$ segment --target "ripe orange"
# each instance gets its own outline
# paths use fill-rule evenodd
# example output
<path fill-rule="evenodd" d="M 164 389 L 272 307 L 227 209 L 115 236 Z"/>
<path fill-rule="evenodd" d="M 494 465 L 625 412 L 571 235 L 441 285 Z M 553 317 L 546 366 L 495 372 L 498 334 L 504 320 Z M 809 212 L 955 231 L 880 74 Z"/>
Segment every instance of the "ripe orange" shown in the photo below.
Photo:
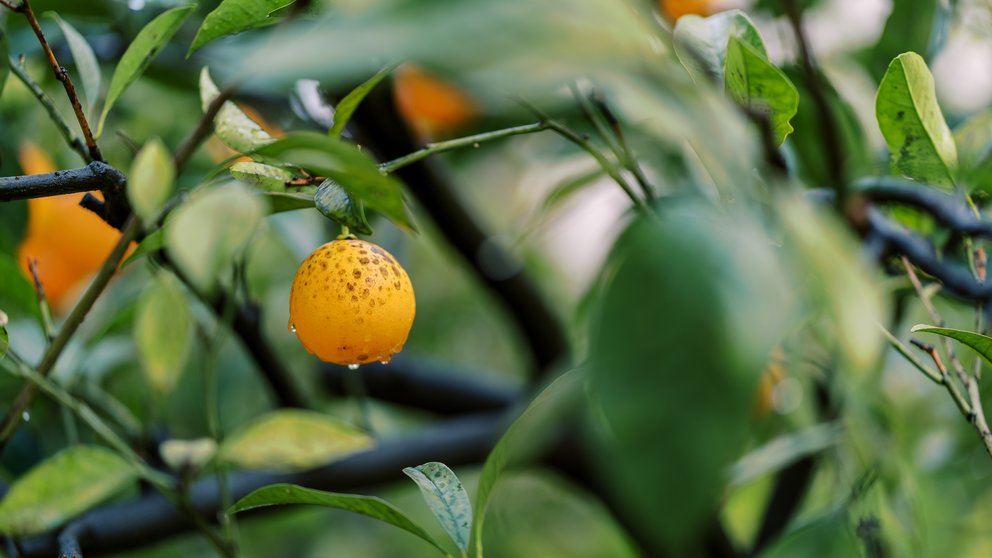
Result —
<path fill-rule="evenodd" d="M 680 17 L 684 15 L 691 14 L 706 16 L 710 15 L 714 10 L 712 4 L 713 0 L 659 0 L 659 6 L 662 12 L 670 21 L 674 22 Z"/>
<path fill-rule="evenodd" d="M 388 252 L 374 244 L 359 239 L 334 240 L 318 248 L 305 259 L 295 274 L 290 297 L 290 326 L 307 350 L 322 360 L 336 364 L 353 365 L 376 361 L 387 362 L 403 348 L 414 320 L 415 300 L 413 288 L 405 271 Z"/>
<path fill-rule="evenodd" d="M 463 91 L 418 66 L 408 63 L 397 69 L 394 75 L 394 98 L 400 114 L 419 136 L 433 138 L 447 136 L 465 126 L 478 112 L 477 104 Z"/>
<path fill-rule="evenodd" d="M 28 200 L 29 216 L 27 234 L 18 249 L 18 260 L 25 274 L 29 277 L 28 258 L 37 259 L 39 275 L 49 301 L 56 310 L 62 310 L 77 291 L 83 287 L 82 283 L 98 270 L 117 242 L 120 233 L 96 215 L 78 205 L 84 194 L 79 193 Z M 26 142 L 21 145 L 19 152 L 19 162 L 25 174 L 38 174 L 56 171 L 55 166 L 48 154 L 32 143 Z M 93 193 L 102 198 L 98 191 Z"/>

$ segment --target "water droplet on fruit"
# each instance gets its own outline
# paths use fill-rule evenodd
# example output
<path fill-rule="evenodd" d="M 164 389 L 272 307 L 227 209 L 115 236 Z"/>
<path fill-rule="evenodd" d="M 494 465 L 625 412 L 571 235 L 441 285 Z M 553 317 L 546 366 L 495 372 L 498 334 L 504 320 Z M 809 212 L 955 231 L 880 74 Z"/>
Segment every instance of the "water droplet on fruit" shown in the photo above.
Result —
<path fill-rule="evenodd" d="M 348 367 L 349 370 L 358 370 L 360 365 L 358 364 L 349 364 Z"/>
<path fill-rule="evenodd" d="M 298 332 L 297 331 L 297 327 L 296 329 L 295 323 L 290 323 L 288 326 L 290 331 L 294 333 Z"/>
<path fill-rule="evenodd" d="M 388 365 L 391 361 L 392 356 L 388 357 L 380 358 L 379 363 L 383 365 Z"/>

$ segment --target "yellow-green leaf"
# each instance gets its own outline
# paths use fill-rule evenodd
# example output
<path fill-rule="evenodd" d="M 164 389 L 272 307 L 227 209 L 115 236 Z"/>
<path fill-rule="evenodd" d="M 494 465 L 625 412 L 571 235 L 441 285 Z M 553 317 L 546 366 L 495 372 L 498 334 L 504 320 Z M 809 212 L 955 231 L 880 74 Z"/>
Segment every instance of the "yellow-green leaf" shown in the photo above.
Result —
<path fill-rule="evenodd" d="M 162 206 L 169 198 L 173 190 L 175 174 L 175 170 L 171 156 L 167 149 L 159 139 L 155 138 L 146 143 L 136 156 L 128 175 L 127 190 L 128 198 L 134 210 L 146 223 L 156 218 L 159 214 Z"/>
<path fill-rule="evenodd" d="M 170 394 L 183 371 L 188 358 L 192 340 L 193 318 L 184 295 L 177 283 L 170 275 L 159 275 L 142 294 L 138 301 L 134 325 L 134 337 L 138 358 L 151 386 L 160 394 Z"/>
<path fill-rule="evenodd" d="M 274 141 L 273 137 L 232 102 L 225 101 L 214 119 L 215 132 L 222 142 L 239 153 L 250 153 Z M 208 68 L 204 67 L 201 72 L 199 83 L 202 109 L 206 111 L 211 102 L 219 95 L 220 91 L 210 77 Z"/>

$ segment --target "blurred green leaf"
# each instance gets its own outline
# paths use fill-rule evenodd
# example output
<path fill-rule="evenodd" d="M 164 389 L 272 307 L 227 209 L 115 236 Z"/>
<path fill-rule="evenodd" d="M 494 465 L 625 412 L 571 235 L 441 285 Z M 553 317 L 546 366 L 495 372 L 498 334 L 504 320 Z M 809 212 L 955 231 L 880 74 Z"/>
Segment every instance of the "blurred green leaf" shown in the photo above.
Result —
<path fill-rule="evenodd" d="M 18 200 L 0 203 L 0 251 L 9 254 L 16 254 L 26 231 L 29 214 L 27 200 Z"/>
<path fill-rule="evenodd" d="M 225 101 L 214 119 L 215 133 L 226 145 L 240 153 L 250 153 L 274 141 L 274 138 L 257 123 L 249 117 L 231 101 Z M 210 77 L 208 68 L 204 67 L 201 72 L 199 81 L 202 110 L 206 111 L 210 103 L 221 93 Z"/>
<path fill-rule="evenodd" d="M 87 113 L 92 113 L 93 106 L 100 97 L 101 74 L 99 64 L 93 51 L 86 39 L 70 24 L 64 20 L 55 13 L 50 13 L 60 27 L 67 42 L 80 79 L 88 107 Z M 2 89 L 2 82 L 0 82 L 0 89 Z"/>
<path fill-rule="evenodd" d="M 335 493 L 316 490 L 290 484 L 274 484 L 260 488 L 245 496 L 228 509 L 227 514 L 233 514 L 257 508 L 276 505 L 297 504 L 315 505 L 352 512 L 379 520 L 404 530 L 420 538 L 446 554 L 446 550 L 424 530 L 403 512 L 391 504 L 379 498 L 372 496 Z"/>
<path fill-rule="evenodd" d="M 325 216 L 339 224 L 348 227 L 358 234 L 371 235 L 373 231 L 366 218 L 363 209 L 352 202 L 351 198 L 341 185 L 328 178 L 318 188 L 313 200 L 318 210 Z"/>
<path fill-rule="evenodd" d="M 174 471 L 198 470 L 211 461 L 217 452 L 217 443 L 211 438 L 200 438 L 191 440 L 170 439 L 163 442 L 159 447 L 159 452 L 163 461 Z"/>
<path fill-rule="evenodd" d="M 282 192 L 264 192 L 261 197 L 268 202 L 269 212 L 271 214 L 304 209 L 314 208 L 315 203 L 313 195 L 304 193 Z"/>
<path fill-rule="evenodd" d="M 605 170 L 598 166 L 596 168 L 567 179 L 558 184 L 548 195 L 545 199 L 542 205 L 542 213 L 548 213 L 575 194 L 604 176 L 605 176 Z"/>
<path fill-rule="evenodd" d="M 924 60 L 917 53 L 907 52 L 896 57 L 891 63 L 879 87 L 876 99 L 876 115 L 879 125 L 890 151 L 893 169 L 901 175 L 923 182 L 942 186 L 949 189 L 954 186 L 957 163 L 957 154 L 953 138 L 937 102 L 933 78 Z"/>
<path fill-rule="evenodd" d="M 172 157 L 168 150 L 158 138 L 154 138 L 146 143 L 136 156 L 128 173 L 127 194 L 132 207 L 146 224 L 159 216 L 162 206 L 170 197 L 174 188 L 175 169 Z"/>
<path fill-rule="evenodd" d="M 171 213 L 165 224 L 166 248 L 174 260 L 198 288 L 208 290 L 215 288 L 224 272 L 245 248 L 257 229 L 264 224 L 265 209 L 259 198 L 245 187 L 236 182 L 219 187 L 209 188 L 195 193 L 182 205 Z"/>
<path fill-rule="evenodd" d="M 0 360 L 2 360 L 6 354 L 9 346 L 9 336 L 6 328 L 9 318 L 3 310 L 0 310 Z"/>
<path fill-rule="evenodd" d="M 911 0 L 891 0 L 892 7 L 881 35 L 876 43 L 859 56 L 859 58 L 875 81 L 880 81 L 892 59 L 904 52 L 910 51 L 919 52 L 928 52 L 931 45 L 931 39 L 938 17 L 938 5 L 943 2 Z M 781 0 L 770 0 L 777 2 Z"/>
<path fill-rule="evenodd" d="M 953 133 L 959 161 L 959 175 L 960 181 L 966 184 L 970 190 L 981 188 L 987 191 L 992 190 L 992 143 L 992 108 L 976 113 L 954 128 Z"/>
<path fill-rule="evenodd" d="M 287 170 L 277 167 L 256 162 L 241 161 L 234 164 L 229 170 L 233 177 L 260 190 L 272 192 L 283 192 L 287 190 L 286 183 L 293 179 L 294 175 Z"/>
<path fill-rule="evenodd" d="M 183 371 L 191 349 L 194 320 L 185 297 L 173 276 L 159 274 L 138 298 L 133 333 L 138 359 L 152 388 L 162 396 L 171 393 Z"/>
<path fill-rule="evenodd" d="M 341 137 L 341 136 L 351 117 L 360 104 L 371 91 L 398 66 L 397 62 L 386 66 L 381 69 L 374 75 L 347 94 L 336 106 L 334 110 L 334 120 L 328 134 L 334 137 Z"/>
<path fill-rule="evenodd" d="M 5 253 L 0 252 L 0 308 L 4 309 L 15 319 L 22 316 L 39 317 L 39 312 L 37 299 L 33 284 L 26 277 L 13 258 Z"/>
<path fill-rule="evenodd" d="M 96 131 L 96 136 L 101 137 L 107 115 L 118 99 L 128 87 L 142 75 L 155 57 L 178 30 L 187 17 L 196 9 L 195 3 L 169 10 L 156 17 L 140 31 L 121 57 L 112 77 Z"/>
<path fill-rule="evenodd" d="M 292 4 L 294 0 L 223 0 L 216 8 L 207 15 L 197 32 L 187 54 L 187 58 L 200 48 L 217 39 L 244 31 L 276 23 L 280 20 L 269 15 L 285 6 Z"/>
<path fill-rule="evenodd" d="M 353 145 L 323 134 L 303 132 L 292 134 L 257 150 L 258 154 L 281 161 L 286 164 L 300 167 L 316 175 L 330 178 L 342 186 L 353 199 L 361 200 L 370 208 L 379 212 L 401 227 L 412 229 L 413 227 L 404 207 L 399 182 L 390 176 L 384 175 L 372 159 Z"/>
<path fill-rule="evenodd" d="M 963 344 L 971 349 L 983 359 L 988 364 L 992 367 L 992 338 L 978 333 L 964 330 L 921 324 L 911 327 L 911 332 L 916 333 L 923 332 L 928 333 L 932 333 L 953 339 Z"/>
<path fill-rule="evenodd" d="M 165 247 L 165 235 L 163 229 L 157 229 L 142 239 L 128 257 L 124 261 L 121 265 L 122 269 L 134 262 Z"/>
<path fill-rule="evenodd" d="M 574 411 L 579 401 L 584 377 L 582 370 L 573 369 L 558 377 L 534 398 L 515 421 L 508 428 L 487 457 L 480 476 L 473 511 L 473 520 L 470 547 L 475 558 L 483 558 L 482 539 L 484 519 L 490 498 L 497 482 L 507 468 L 527 460 L 547 446 L 552 436 L 558 432 L 555 425 L 561 425 L 565 416 Z"/>
<path fill-rule="evenodd" d="M 730 469 L 729 480 L 730 485 L 738 486 L 746 484 L 768 474 L 775 472 L 806 456 L 820 452 L 836 444 L 842 440 L 843 431 L 838 424 L 819 424 L 800 431 L 779 436 L 750 452 L 737 461 Z"/>
<path fill-rule="evenodd" d="M 678 555 L 708 527 L 722 494 L 727 468 L 743 451 L 759 380 L 772 351 L 786 333 L 796 310 L 787 272 L 766 233 L 749 214 L 726 214 L 703 201 L 667 203 L 659 218 L 638 220 L 621 235 L 611 253 L 606 282 L 590 338 L 589 421 L 601 477 L 643 532 L 655 537 L 653 543 Z"/>
<path fill-rule="evenodd" d="M 41 533 L 57 527 L 69 519 L 119 492 L 135 480 L 135 471 L 129 463 L 112 451 L 96 446 L 76 445 L 62 451 L 38 464 L 14 482 L 0 503 L 0 533 L 20 536 Z"/>
<path fill-rule="evenodd" d="M 308 469 L 327 464 L 352 454 L 372 448 L 375 442 L 368 434 L 345 422 L 317 412 L 294 409 L 282 409 L 267 414 L 242 427 L 225 440 L 220 448 L 219 459 L 246 469 L 259 469 L 287 471 Z"/>
<path fill-rule="evenodd" d="M 854 556 L 862 556 L 862 548 L 849 525 L 843 512 L 836 512 L 823 517 L 800 523 L 784 535 L 769 548 L 760 554 L 760 558 L 789 558 L 797 556 L 808 556 L 811 552 L 820 558 L 848 558 Z"/>
<path fill-rule="evenodd" d="M 417 484 L 429 508 L 444 529 L 464 554 L 468 549 L 472 519 L 472 508 L 468 495 L 461 482 L 450 468 L 439 462 L 430 462 L 419 466 L 403 468 L 403 472 Z"/>
<path fill-rule="evenodd" d="M 744 12 L 735 9 L 718 13 L 705 18 L 695 15 L 686 15 L 678 19 L 673 34 L 675 52 L 694 80 L 701 85 L 706 82 L 723 84 L 725 64 L 729 38 L 733 36 L 752 46 L 763 58 L 767 59 L 767 54 L 762 38 L 751 20 Z"/>
<path fill-rule="evenodd" d="M 725 77 L 726 89 L 732 98 L 740 104 L 752 110 L 767 114 L 775 142 L 778 146 L 793 130 L 790 121 L 798 110 L 799 99 L 797 90 L 788 77 L 753 46 L 732 35 L 728 41 L 725 64 Z"/>
<path fill-rule="evenodd" d="M 10 72 L 9 63 L 9 49 L 6 26 L 6 21 L 7 15 L 5 9 L 0 14 L 0 95 L 3 92 L 5 84 Z"/>

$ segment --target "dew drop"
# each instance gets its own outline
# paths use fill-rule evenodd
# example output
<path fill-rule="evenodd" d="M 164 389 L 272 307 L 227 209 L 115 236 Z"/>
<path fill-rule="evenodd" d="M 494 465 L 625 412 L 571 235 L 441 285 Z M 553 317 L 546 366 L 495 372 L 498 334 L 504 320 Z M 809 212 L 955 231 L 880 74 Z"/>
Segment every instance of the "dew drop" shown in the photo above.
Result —
<path fill-rule="evenodd" d="M 389 357 L 384 357 L 379 360 L 379 363 L 383 365 L 388 365 L 391 361 L 392 356 L 387 356 Z"/>
<path fill-rule="evenodd" d="M 297 331 L 297 327 L 296 329 L 295 323 L 290 323 L 288 327 L 291 332 L 296 333 Z"/>
<path fill-rule="evenodd" d="M 26 422 L 30 421 L 30 417 L 31 419 L 29 412 L 25 411 L 22 414 L 22 419 Z"/>
<path fill-rule="evenodd" d="M 473 148 L 474 148 L 478 149 L 480 146 L 481 145 L 477 142 L 473 144 Z"/>
<path fill-rule="evenodd" d="M 349 370 L 358 370 L 360 365 L 356 363 L 357 364 L 349 364 L 348 367 Z"/>

